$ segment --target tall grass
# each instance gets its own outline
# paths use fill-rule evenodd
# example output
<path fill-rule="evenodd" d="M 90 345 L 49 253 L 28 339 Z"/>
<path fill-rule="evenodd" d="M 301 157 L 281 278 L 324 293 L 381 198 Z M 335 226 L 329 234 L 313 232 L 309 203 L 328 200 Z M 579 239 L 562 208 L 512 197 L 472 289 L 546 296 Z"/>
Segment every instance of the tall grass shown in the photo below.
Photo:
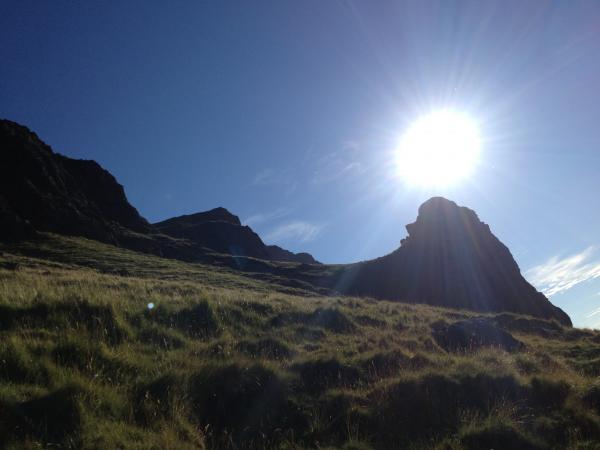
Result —
<path fill-rule="evenodd" d="M 43 243 L 0 246 L 0 448 L 116 448 L 163 449 L 210 448 L 331 448 L 364 449 L 599 448 L 600 436 L 600 334 L 593 331 L 564 329 L 554 322 L 507 314 L 493 315 L 365 299 L 316 296 L 313 292 L 293 290 L 224 269 L 155 258 L 80 239 L 49 236 Z M 443 350 L 432 329 L 476 316 L 487 317 L 524 345 L 509 351 L 491 345 Z"/>

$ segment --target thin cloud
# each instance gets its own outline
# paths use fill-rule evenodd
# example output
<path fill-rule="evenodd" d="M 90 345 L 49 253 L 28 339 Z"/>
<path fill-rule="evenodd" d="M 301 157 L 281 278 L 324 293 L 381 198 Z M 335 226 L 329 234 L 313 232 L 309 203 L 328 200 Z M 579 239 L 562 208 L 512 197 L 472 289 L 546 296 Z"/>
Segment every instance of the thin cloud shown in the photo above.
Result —
<path fill-rule="evenodd" d="M 291 221 L 278 226 L 265 235 L 265 241 L 270 242 L 287 242 L 294 241 L 303 243 L 315 240 L 321 233 L 323 226 L 319 224 L 315 224 L 303 221 Z"/>
<path fill-rule="evenodd" d="M 588 319 L 598 315 L 600 315 L 600 308 L 598 308 L 590 313 L 586 318 L 588 318 Z"/>
<path fill-rule="evenodd" d="M 251 226 L 255 226 L 267 222 L 273 221 L 284 217 L 290 214 L 291 210 L 284 208 L 280 208 L 273 211 L 264 213 L 258 213 L 250 216 L 242 221 L 246 225 Z"/>
<path fill-rule="evenodd" d="M 366 170 L 363 163 L 358 160 L 358 154 L 360 150 L 360 146 L 358 142 L 354 141 L 348 141 L 343 143 L 341 149 L 328 153 L 321 157 L 316 162 L 316 166 L 313 172 L 311 180 L 312 184 L 319 184 L 331 182 L 347 176 L 361 176 Z"/>
<path fill-rule="evenodd" d="M 253 186 L 261 187 L 278 185 L 282 187 L 283 192 L 287 195 L 293 194 L 296 190 L 298 186 L 298 182 L 287 170 L 277 171 L 270 168 L 265 168 L 256 174 L 251 184 Z"/>
<path fill-rule="evenodd" d="M 258 186 L 274 184 L 278 183 L 280 180 L 280 176 L 273 170 L 269 168 L 266 168 L 257 173 L 255 176 L 252 184 Z"/>
<path fill-rule="evenodd" d="M 553 257 L 544 263 L 534 267 L 525 273 L 526 277 L 545 294 L 549 297 L 566 291 L 583 282 L 600 277 L 600 258 L 597 257 L 597 249 L 592 246 L 579 253 L 563 258 Z"/>

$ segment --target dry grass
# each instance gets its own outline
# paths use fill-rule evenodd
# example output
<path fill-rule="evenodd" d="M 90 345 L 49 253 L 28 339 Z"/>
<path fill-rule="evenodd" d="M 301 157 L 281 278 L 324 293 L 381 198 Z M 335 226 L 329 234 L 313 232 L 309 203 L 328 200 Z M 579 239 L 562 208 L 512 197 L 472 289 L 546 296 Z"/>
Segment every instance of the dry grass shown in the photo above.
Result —
<path fill-rule="evenodd" d="M 0 448 L 117 448 L 162 449 L 211 448 L 413 448 L 468 449 L 491 448 L 599 448 L 600 436 L 600 362 L 600 334 L 587 330 L 566 330 L 554 323 L 510 315 L 489 316 L 526 346 L 511 353 L 492 347 L 446 352 L 434 341 L 431 325 L 440 321 L 451 323 L 471 317 L 476 313 L 365 299 L 317 296 L 308 291 L 294 290 L 227 270 L 151 257 L 81 239 L 49 237 L 43 243 L 0 246 Z"/>

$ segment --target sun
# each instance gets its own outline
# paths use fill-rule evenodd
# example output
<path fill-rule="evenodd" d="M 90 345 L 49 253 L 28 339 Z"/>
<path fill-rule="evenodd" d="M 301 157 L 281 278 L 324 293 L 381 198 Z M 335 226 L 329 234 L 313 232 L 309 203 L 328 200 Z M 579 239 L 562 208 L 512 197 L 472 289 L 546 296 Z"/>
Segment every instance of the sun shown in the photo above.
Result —
<path fill-rule="evenodd" d="M 467 177 L 474 169 L 480 157 L 480 140 L 478 128 L 473 120 L 468 116 L 460 112 L 449 110 L 438 110 L 421 117 L 411 124 L 402 137 L 397 153 L 397 165 L 399 174 L 405 182 L 413 186 L 430 187 L 447 186 Z"/>

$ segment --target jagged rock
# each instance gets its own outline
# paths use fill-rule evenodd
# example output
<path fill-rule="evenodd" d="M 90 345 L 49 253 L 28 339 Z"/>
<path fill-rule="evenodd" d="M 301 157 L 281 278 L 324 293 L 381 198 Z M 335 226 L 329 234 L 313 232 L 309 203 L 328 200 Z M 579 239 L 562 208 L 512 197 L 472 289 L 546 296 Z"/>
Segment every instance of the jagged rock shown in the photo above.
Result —
<path fill-rule="evenodd" d="M 443 322 L 437 322 L 432 325 L 432 334 L 437 343 L 443 348 L 448 351 L 471 351 L 485 346 L 498 347 L 508 351 L 515 351 L 523 348 L 523 344 L 517 340 L 509 333 L 496 325 L 493 320 L 480 317 L 456 322 L 451 324 Z"/>
<path fill-rule="evenodd" d="M 273 245 L 267 246 L 255 232 L 248 226 L 243 226 L 238 217 L 234 215 L 224 208 L 219 207 L 209 211 L 176 217 L 154 224 L 155 229 L 164 234 L 178 238 L 188 239 L 198 245 L 220 253 L 230 254 L 236 256 L 245 256 L 276 261 L 287 261 L 311 264 L 318 264 L 309 253 L 294 253 Z"/>
<path fill-rule="evenodd" d="M 250 227 L 241 225 L 239 218 L 223 208 L 216 208 L 209 211 L 172 218 L 161 222 L 155 223 L 154 227 L 160 232 L 174 237 L 187 239 L 200 246 L 222 253 L 238 256 L 248 256 L 263 259 L 270 259 L 265 245 L 260 238 Z"/>
<path fill-rule="evenodd" d="M 547 319 L 555 319 L 564 325 L 571 325 L 570 318 L 560 309 L 551 304 L 545 296 L 539 292 L 524 279 L 508 248 L 493 235 L 488 225 L 480 221 L 474 211 L 441 197 L 434 197 L 421 205 L 416 222 L 406 226 L 409 235 L 397 250 L 386 256 L 352 266 L 340 274 L 337 289 L 346 294 L 365 295 L 481 311 L 506 311 L 531 315 Z"/>
<path fill-rule="evenodd" d="M 110 243 L 119 243 L 123 228 L 143 233 L 150 231 L 150 226 L 127 201 L 123 188 L 110 173 L 100 167 L 96 162 L 71 159 L 55 153 L 34 134 L 25 127 L 6 120 L 0 120 L 0 232 L 2 236 L 19 238 L 35 230 L 46 231 L 82 236 Z"/>
<path fill-rule="evenodd" d="M 267 260 L 314 261 L 309 254 L 293 254 L 282 249 L 282 253 L 273 258 L 258 235 L 246 226 L 242 226 L 238 217 L 223 208 L 216 208 L 206 212 L 173 218 L 157 224 L 156 228 L 149 224 L 128 201 L 123 188 L 111 174 L 94 161 L 72 159 L 56 153 L 27 128 L 7 120 L 0 120 L 0 239 L 6 241 L 25 238 L 32 235 L 38 230 L 85 237 L 143 252 L 186 260 L 206 260 L 206 249 L 235 256 L 248 256 Z M 177 242 L 167 236 L 188 239 L 186 243 Z"/>
<path fill-rule="evenodd" d="M 298 262 L 304 264 L 321 264 L 313 258 L 313 256 L 308 253 L 303 252 L 299 253 L 294 253 L 290 251 L 284 249 L 276 245 L 267 245 L 266 248 L 270 260 L 279 261 L 287 261 Z"/>

